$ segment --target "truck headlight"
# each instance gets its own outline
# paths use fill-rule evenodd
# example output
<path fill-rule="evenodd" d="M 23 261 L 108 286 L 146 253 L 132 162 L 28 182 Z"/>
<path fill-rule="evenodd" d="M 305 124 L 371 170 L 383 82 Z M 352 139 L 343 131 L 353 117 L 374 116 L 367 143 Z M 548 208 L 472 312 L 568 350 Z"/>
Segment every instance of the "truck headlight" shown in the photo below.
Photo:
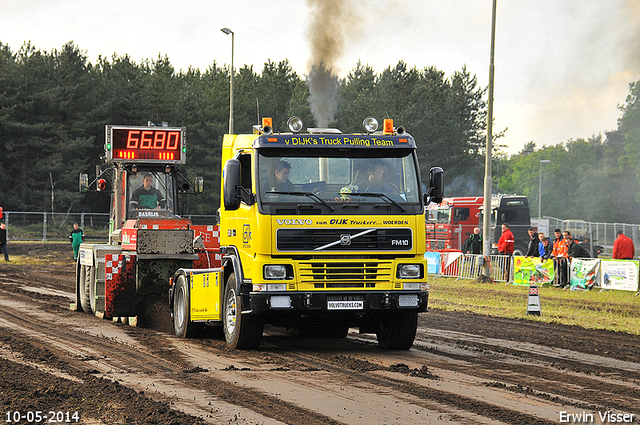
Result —
<path fill-rule="evenodd" d="M 265 280 L 278 280 L 293 279 L 293 269 L 291 265 L 272 264 L 264 265 L 263 276 Z"/>
<path fill-rule="evenodd" d="M 422 287 L 422 283 L 420 282 L 404 282 L 403 285 L 403 289 L 406 290 L 420 291 Z"/>
<path fill-rule="evenodd" d="M 423 267 L 419 264 L 399 264 L 397 271 L 397 277 L 401 279 L 417 279 L 422 278 L 422 274 Z"/>

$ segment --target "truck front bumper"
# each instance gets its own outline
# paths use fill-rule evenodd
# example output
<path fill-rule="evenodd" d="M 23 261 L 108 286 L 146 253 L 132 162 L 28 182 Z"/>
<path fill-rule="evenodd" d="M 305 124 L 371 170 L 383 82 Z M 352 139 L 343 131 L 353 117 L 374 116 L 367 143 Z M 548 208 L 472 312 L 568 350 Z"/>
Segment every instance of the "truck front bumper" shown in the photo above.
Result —
<path fill-rule="evenodd" d="M 253 314 L 265 314 L 279 312 L 323 312 L 350 313 L 382 311 L 405 310 L 423 312 L 427 310 L 428 302 L 428 291 L 386 291 L 362 293 L 354 292 L 298 292 L 285 291 L 281 292 L 253 292 L 242 295 L 244 311 L 248 310 Z"/>

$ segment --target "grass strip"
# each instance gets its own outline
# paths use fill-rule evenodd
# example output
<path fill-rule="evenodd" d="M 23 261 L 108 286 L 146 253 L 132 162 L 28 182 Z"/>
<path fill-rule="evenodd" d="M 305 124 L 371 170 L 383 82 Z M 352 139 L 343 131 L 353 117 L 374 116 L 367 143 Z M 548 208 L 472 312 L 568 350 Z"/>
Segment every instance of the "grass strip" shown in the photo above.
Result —
<path fill-rule="evenodd" d="M 429 302 L 430 308 L 446 311 L 460 311 L 498 317 L 524 319 L 543 322 L 579 326 L 590 329 L 602 329 L 640 335 L 640 298 L 635 292 L 593 289 L 589 291 L 573 291 L 551 287 L 539 287 L 541 316 L 527 315 L 528 293 L 529 287 L 525 285 L 509 285 L 502 283 L 479 283 L 474 280 L 439 277 L 430 281 L 431 287 Z"/>

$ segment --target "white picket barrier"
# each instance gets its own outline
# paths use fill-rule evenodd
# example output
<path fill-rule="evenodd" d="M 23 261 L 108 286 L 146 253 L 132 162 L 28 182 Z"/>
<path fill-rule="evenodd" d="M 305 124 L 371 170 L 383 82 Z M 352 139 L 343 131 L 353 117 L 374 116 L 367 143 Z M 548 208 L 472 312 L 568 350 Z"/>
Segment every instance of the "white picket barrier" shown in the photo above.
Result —
<path fill-rule="evenodd" d="M 479 277 L 483 269 L 483 255 L 466 254 L 458 251 L 456 252 L 440 252 L 439 266 L 437 269 L 436 278 L 440 276 L 471 279 L 475 279 Z M 502 255 L 493 255 L 489 256 L 490 276 L 495 282 L 511 282 L 513 274 L 513 257 Z"/>

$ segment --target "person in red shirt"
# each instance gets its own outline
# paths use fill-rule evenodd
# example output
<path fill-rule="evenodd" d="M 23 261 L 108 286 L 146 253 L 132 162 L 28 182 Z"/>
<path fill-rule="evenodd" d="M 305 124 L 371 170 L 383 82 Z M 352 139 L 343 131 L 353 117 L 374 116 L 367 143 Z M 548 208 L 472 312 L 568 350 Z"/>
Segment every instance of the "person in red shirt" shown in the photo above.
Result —
<path fill-rule="evenodd" d="M 624 235 L 623 231 L 617 231 L 617 238 L 614 243 L 613 248 L 613 259 L 633 259 L 635 255 L 635 248 L 632 239 Z"/>
<path fill-rule="evenodd" d="M 509 255 L 513 254 L 514 248 L 514 236 L 510 229 L 509 230 L 509 225 L 505 223 L 506 224 L 502 224 L 502 234 L 498 242 L 497 247 L 499 254 L 505 255 Z"/>
<path fill-rule="evenodd" d="M 510 229 L 508 224 L 504 223 L 502 226 L 502 234 L 498 241 L 497 248 L 500 255 L 506 255 L 505 263 L 504 278 L 508 283 L 510 280 L 510 260 L 514 250 L 514 236 Z"/>

